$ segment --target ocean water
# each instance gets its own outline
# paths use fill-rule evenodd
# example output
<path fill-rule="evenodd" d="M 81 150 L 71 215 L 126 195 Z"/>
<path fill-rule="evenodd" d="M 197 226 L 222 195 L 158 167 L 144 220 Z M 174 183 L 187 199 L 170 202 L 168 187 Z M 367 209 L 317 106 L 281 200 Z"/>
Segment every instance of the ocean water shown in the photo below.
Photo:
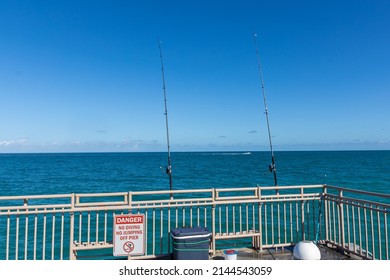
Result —
<path fill-rule="evenodd" d="M 19 195 L 82 193 L 113 192 L 147 190 L 169 190 L 168 176 L 164 172 L 167 161 L 167 153 L 160 153 L 72 153 L 50 154 L 0 154 L 0 196 Z M 390 193 L 390 151 L 306 151 L 304 152 L 275 152 L 278 185 L 294 185 L 325 184 L 354 189 L 385 193 Z M 234 187 L 270 186 L 274 184 L 273 175 L 267 170 L 271 159 L 269 152 L 175 152 L 171 154 L 172 166 L 173 189 L 225 188 Z"/>

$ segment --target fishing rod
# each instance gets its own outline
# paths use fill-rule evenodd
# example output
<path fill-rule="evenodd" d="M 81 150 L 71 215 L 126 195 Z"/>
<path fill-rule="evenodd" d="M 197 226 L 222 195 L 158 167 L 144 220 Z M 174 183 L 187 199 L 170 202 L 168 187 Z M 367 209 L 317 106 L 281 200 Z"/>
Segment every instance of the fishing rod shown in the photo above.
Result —
<path fill-rule="evenodd" d="M 165 171 L 166 173 L 169 177 L 169 181 L 170 191 L 172 191 L 172 172 L 171 163 L 170 146 L 169 135 L 168 116 L 167 103 L 166 92 L 165 77 L 164 72 L 163 55 L 162 51 L 161 42 L 162 41 L 158 40 L 160 53 L 161 68 L 162 76 L 164 101 L 165 108 L 164 115 L 165 115 L 166 131 L 167 146 L 168 152 L 168 160 L 167 165 Z M 172 195 L 171 193 L 171 197 L 172 199 Z"/>
<path fill-rule="evenodd" d="M 276 167 L 275 162 L 275 158 L 273 150 L 272 139 L 270 127 L 269 117 L 265 91 L 264 81 L 262 71 L 261 63 L 258 45 L 257 42 L 257 35 L 258 34 L 254 33 L 254 41 L 256 49 L 256 53 L 258 62 L 258 65 L 259 75 L 261 83 L 263 100 L 264 102 L 266 119 L 268 131 L 268 135 L 270 148 L 271 156 L 271 164 L 269 164 L 269 171 L 273 174 L 275 187 L 276 186 L 278 185 L 277 180 Z"/>

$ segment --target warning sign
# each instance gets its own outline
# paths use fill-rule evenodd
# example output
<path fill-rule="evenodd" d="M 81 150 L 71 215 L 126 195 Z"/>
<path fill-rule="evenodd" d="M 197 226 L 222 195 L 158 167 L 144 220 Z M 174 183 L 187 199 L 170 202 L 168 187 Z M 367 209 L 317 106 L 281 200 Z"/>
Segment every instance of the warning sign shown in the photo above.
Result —
<path fill-rule="evenodd" d="M 144 250 L 145 233 L 144 224 L 145 218 L 143 214 L 129 214 L 125 215 L 114 215 L 114 230 L 113 234 L 114 238 L 113 242 L 114 248 L 113 252 L 114 256 L 142 255 L 145 253 Z"/>

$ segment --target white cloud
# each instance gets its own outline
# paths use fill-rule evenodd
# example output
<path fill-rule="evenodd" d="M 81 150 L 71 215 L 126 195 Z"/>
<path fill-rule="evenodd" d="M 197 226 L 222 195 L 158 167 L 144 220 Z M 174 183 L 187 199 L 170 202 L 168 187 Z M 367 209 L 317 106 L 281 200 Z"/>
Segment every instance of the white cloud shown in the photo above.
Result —
<path fill-rule="evenodd" d="M 13 146 L 26 146 L 28 143 L 28 139 L 26 138 L 20 138 L 22 139 L 12 140 L 6 140 L 0 141 L 0 146 L 6 146 L 4 147 Z"/>

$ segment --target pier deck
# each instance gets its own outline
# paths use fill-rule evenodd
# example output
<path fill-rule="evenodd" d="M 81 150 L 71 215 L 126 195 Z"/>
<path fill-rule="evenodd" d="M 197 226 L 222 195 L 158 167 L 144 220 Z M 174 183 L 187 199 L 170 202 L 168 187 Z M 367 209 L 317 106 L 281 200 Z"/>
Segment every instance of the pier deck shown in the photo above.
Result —
<path fill-rule="evenodd" d="M 237 256 L 237 260 L 294 260 L 293 253 L 293 247 L 284 247 L 286 248 L 271 249 L 267 249 L 261 252 L 259 252 L 250 248 L 244 248 L 236 249 L 238 252 Z M 344 254 L 334 249 L 328 247 L 324 245 L 318 245 L 321 253 L 321 260 L 353 260 L 354 258 L 346 254 Z M 215 256 L 209 258 L 212 260 L 224 260 L 223 254 L 223 250 L 220 251 L 217 251 Z"/>

